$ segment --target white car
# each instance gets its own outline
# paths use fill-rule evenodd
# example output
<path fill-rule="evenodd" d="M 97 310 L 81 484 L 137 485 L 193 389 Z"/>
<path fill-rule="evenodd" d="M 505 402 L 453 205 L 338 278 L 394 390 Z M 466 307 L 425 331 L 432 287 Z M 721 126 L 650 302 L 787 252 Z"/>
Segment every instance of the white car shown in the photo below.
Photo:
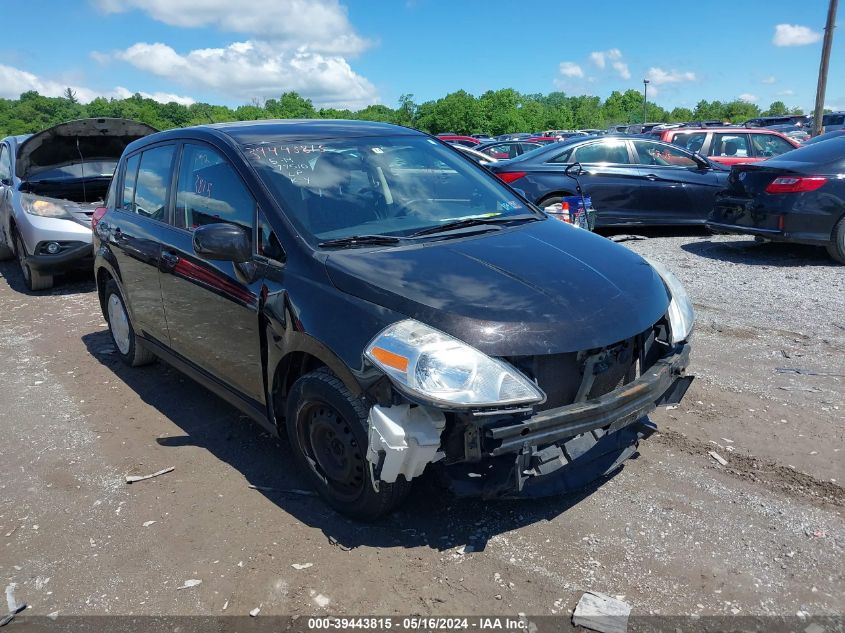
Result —
<path fill-rule="evenodd" d="M 158 130 L 140 122 L 122 119 L 99 118 L 78 120 L 63 123 L 33 135 L 7 137 L 0 142 L 0 259 L 18 258 L 23 276 L 29 290 L 44 290 L 52 287 L 54 275 L 79 267 L 93 268 L 93 252 L 90 219 L 96 207 L 103 205 L 119 157 L 128 144 Z"/>

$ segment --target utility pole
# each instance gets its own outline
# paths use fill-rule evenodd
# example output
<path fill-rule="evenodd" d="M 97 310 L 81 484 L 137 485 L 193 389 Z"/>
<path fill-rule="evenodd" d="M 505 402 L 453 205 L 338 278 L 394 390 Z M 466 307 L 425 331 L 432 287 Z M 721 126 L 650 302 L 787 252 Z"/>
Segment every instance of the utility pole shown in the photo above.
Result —
<path fill-rule="evenodd" d="M 824 35 L 822 53 L 820 65 L 814 114 L 813 129 L 813 136 L 818 135 L 821 131 L 823 120 L 824 105 L 829 62 L 833 36 L 833 32 L 837 10 L 838 0 L 829 0 L 829 5 Z"/>
<path fill-rule="evenodd" d="M 643 127 L 646 123 L 647 113 L 647 86 L 649 83 L 649 79 L 644 79 L 643 82 L 644 86 L 643 109 Z M 831 1 L 835 2 L 838 0 L 833 0 Z"/>

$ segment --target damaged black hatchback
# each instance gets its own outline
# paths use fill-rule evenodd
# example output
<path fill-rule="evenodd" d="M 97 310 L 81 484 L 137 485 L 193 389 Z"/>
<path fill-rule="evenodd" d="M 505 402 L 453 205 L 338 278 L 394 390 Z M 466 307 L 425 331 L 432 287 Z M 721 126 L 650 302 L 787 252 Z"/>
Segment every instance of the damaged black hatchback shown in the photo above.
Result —
<path fill-rule="evenodd" d="M 601 237 L 547 217 L 515 191 L 447 145 L 415 130 L 372 122 L 319 120 L 234 123 L 167 131 L 133 142 L 122 155 L 106 204 L 93 218 L 97 282 L 102 308 L 120 356 L 132 366 L 163 358 L 243 410 L 271 431 L 288 436 L 296 465 L 328 503 L 345 514 L 368 519 L 392 510 L 422 473 L 435 470 L 456 494 L 493 498 L 570 492 L 616 470 L 654 429 L 647 416 L 656 406 L 680 401 L 692 378 L 685 375 L 694 314 L 688 297 L 672 273 Z"/>

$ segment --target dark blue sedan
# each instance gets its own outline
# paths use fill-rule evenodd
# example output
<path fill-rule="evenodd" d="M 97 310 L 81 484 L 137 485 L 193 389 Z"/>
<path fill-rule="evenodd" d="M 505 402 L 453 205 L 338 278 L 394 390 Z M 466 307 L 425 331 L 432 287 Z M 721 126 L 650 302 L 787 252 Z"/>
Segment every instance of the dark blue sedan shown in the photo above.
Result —
<path fill-rule="evenodd" d="M 590 195 L 597 212 L 597 226 L 662 225 L 703 225 L 713 207 L 715 194 L 726 186 L 729 170 L 699 155 L 670 144 L 643 138 L 628 138 L 609 136 L 570 139 L 535 150 L 513 159 L 497 163 L 488 167 L 504 181 L 525 192 L 528 199 L 543 208 L 559 202 L 563 197 L 576 195 L 579 181 L 585 194 Z"/>

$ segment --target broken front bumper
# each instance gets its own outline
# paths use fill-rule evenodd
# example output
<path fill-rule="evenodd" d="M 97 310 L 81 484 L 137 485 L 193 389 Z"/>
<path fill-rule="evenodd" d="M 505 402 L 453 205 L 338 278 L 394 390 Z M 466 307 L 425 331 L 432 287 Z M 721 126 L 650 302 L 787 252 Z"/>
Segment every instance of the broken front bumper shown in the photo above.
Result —
<path fill-rule="evenodd" d="M 457 495 L 492 497 L 541 496 L 581 490 L 591 482 L 614 471 L 636 451 L 638 441 L 649 436 L 656 428 L 646 416 L 658 406 L 677 403 L 682 399 L 694 377 L 684 375 L 689 359 L 689 343 L 681 343 L 670 354 L 658 360 L 636 380 L 597 398 L 540 412 L 527 419 L 515 419 L 511 416 L 477 418 L 472 421 L 467 444 L 477 442 L 482 458 L 476 463 L 460 463 L 446 466 L 450 486 Z"/>

